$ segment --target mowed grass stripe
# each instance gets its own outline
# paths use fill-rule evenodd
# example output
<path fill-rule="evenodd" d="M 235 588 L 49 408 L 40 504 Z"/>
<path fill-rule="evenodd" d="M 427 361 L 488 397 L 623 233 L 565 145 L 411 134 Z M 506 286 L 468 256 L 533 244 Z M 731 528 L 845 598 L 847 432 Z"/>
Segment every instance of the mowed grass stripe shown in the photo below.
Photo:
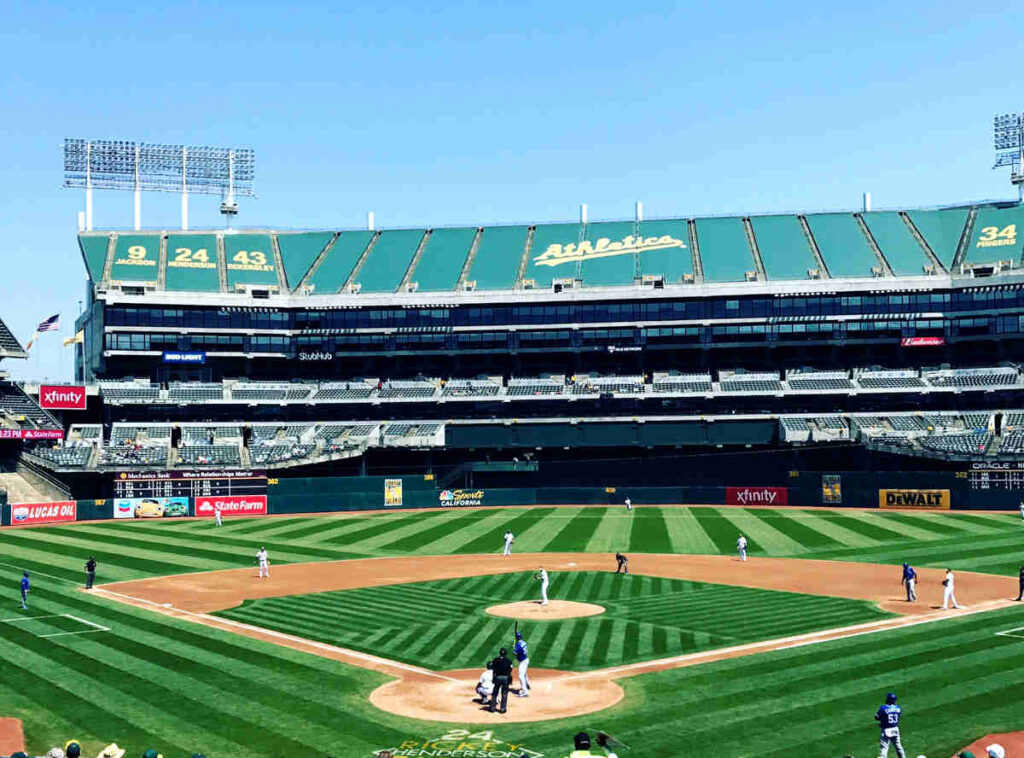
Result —
<path fill-rule="evenodd" d="M 633 527 L 630 534 L 630 551 L 650 553 L 667 553 L 671 551 L 672 545 L 668 535 L 666 523 L 663 513 L 663 509 L 655 507 L 648 507 L 633 510 Z"/>
<path fill-rule="evenodd" d="M 760 518 L 757 509 L 730 510 L 732 516 L 731 520 L 737 527 L 738 531 L 748 538 L 748 553 L 770 555 L 794 554 L 806 550 L 805 546 L 775 527 L 770 520 Z"/>
<path fill-rule="evenodd" d="M 632 512 L 628 512 L 623 508 L 591 508 L 595 515 L 600 514 L 600 518 L 584 549 L 585 552 L 621 552 L 628 544 L 632 522 Z"/>
<path fill-rule="evenodd" d="M 720 515 L 717 509 L 707 508 L 695 508 L 691 512 L 698 523 L 715 545 L 717 553 L 728 553 L 734 550 L 738 535 L 734 527 Z"/>
<path fill-rule="evenodd" d="M 563 529 L 553 535 L 544 548 L 544 552 L 585 552 L 588 543 L 601 522 L 605 513 L 605 509 L 593 508 L 579 508 Z"/>
<path fill-rule="evenodd" d="M 697 509 L 679 508 L 664 508 L 664 515 L 671 552 L 675 553 L 696 554 L 714 554 L 720 552 L 717 544 L 706 532 L 694 514 Z"/>
<path fill-rule="evenodd" d="M 886 526 L 885 519 L 868 520 L 861 517 L 862 513 L 855 511 L 844 512 L 832 511 L 822 511 L 817 513 L 821 519 L 842 526 L 851 531 L 859 533 L 871 539 L 881 542 L 905 542 L 911 539 L 899 531 L 899 525 Z"/>
<path fill-rule="evenodd" d="M 883 519 L 879 512 L 849 511 L 846 515 L 859 521 L 891 530 L 898 534 L 900 539 L 905 540 L 909 539 L 923 541 L 929 541 L 940 537 L 932 531 L 925 528 L 906 518 L 898 518 L 903 514 L 887 514 Z"/>
<path fill-rule="evenodd" d="M 432 529 L 440 523 L 446 523 L 453 515 L 451 511 L 433 511 L 424 513 L 418 513 L 415 518 L 408 519 L 401 519 L 399 523 L 384 524 L 384 529 L 379 525 L 373 525 L 359 532 L 350 535 L 346 548 L 364 551 L 384 551 L 383 546 L 393 542 L 405 536 L 420 534 Z"/>
<path fill-rule="evenodd" d="M 478 521 L 480 517 L 475 512 L 453 513 L 442 514 L 446 517 L 439 523 L 432 522 L 433 525 L 415 532 L 383 543 L 376 546 L 380 550 L 404 553 L 423 551 L 434 541 L 449 535 L 456 534 L 464 528 Z"/>
<path fill-rule="evenodd" d="M 318 544 L 347 546 L 378 535 L 388 533 L 398 528 L 438 517 L 438 512 L 418 512 L 414 511 L 395 514 L 388 514 L 369 519 L 358 528 L 344 531 L 321 540 L 317 540 Z"/>
<path fill-rule="evenodd" d="M 453 552 L 462 553 L 486 553 L 501 552 L 503 548 L 503 541 L 502 536 L 507 529 L 512 530 L 517 542 L 513 545 L 513 552 L 524 552 L 524 548 L 520 545 L 519 540 L 520 535 L 535 523 L 544 519 L 555 512 L 555 508 L 544 508 L 540 509 L 509 509 L 505 523 L 493 533 L 486 533 L 461 545 Z"/>
<path fill-rule="evenodd" d="M 839 544 L 837 540 L 815 528 L 819 521 L 813 517 L 795 518 L 789 514 L 777 511 L 772 514 L 771 522 L 773 526 L 809 549 L 819 548 Z"/>
<path fill-rule="evenodd" d="M 500 509 L 490 512 L 476 512 L 476 520 L 470 522 L 457 532 L 444 536 L 421 548 L 419 553 L 444 554 L 450 554 L 462 551 L 463 546 L 486 535 L 494 535 L 497 542 L 501 543 L 501 538 L 508 515 Z"/>

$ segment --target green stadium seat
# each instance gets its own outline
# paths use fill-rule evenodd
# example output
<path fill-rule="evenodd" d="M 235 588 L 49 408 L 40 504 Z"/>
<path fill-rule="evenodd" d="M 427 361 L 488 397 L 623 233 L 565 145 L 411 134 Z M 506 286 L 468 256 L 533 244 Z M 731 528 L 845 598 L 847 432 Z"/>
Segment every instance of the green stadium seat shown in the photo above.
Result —
<path fill-rule="evenodd" d="M 555 279 L 575 278 L 577 269 L 576 247 L 580 242 L 581 225 L 576 223 L 558 224 L 538 225 L 535 230 L 530 256 L 524 275 L 524 280 L 532 280 L 538 289 L 549 289 Z"/>
<path fill-rule="evenodd" d="M 1024 206 L 1017 205 L 1006 208 L 984 207 L 979 209 L 974 223 L 965 259 L 969 263 L 988 263 L 1004 260 L 1013 260 L 1019 263 L 1024 243 Z"/>
<path fill-rule="evenodd" d="M 373 231 L 351 231 L 341 233 L 310 278 L 308 282 L 315 294 L 336 294 L 345 284 L 373 236 Z"/>
<path fill-rule="evenodd" d="M 477 230 L 473 228 L 460 228 L 458 229 L 437 229 L 433 231 L 413 272 L 410 281 L 417 284 L 418 291 L 452 291 L 457 284 Z"/>
<path fill-rule="evenodd" d="M 167 253 L 165 289 L 176 291 L 195 291 L 218 292 L 220 288 L 217 258 L 217 237 L 212 234 L 169 234 L 167 241 Z"/>
<path fill-rule="evenodd" d="M 117 236 L 110 278 L 114 282 L 142 282 L 155 284 L 158 280 L 158 265 L 161 234 L 122 234 Z"/>
<path fill-rule="evenodd" d="M 839 278 L 871 277 L 873 268 L 880 266 L 878 259 L 853 215 L 848 213 L 808 214 L 806 219 L 822 257 L 832 277 Z"/>
<path fill-rule="evenodd" d="M 789 215 L 751 217 L 751 224 L 768 280 L 808 280 L 808 271 L 820 268 L 797 216 Z"/>
<path fill-rule="evenodd" d="M 306 233 L 278 233 L 277 239 L 285 274 L 286 283 L 289 290 L 295 290 L 313 263 L 333 237 L 333 232 L 308 232 Z"/>
<path fill-rule="evenodd" d="M 88 273 L 92 281 L 98 283 L 102 280 L 107 255 L 109 240 L 109 234 L 104 233 L 100 234 L 79 234 L 79 244 Z"/>
<path fill-rule="evenodd" d="M 634 222 L 588 223 L 585 230 L 585 241 L 590 244 L 581 251 L 585 257 L 582 263 L 582 280 L 586 286 L 601 286 L 632 285 L 637 271 L 636 262 L 637 250 L 635 237 L 636 231 Z M 618 250 L 610 249 L 613 245 L 618 246 Z"/>
<path fill-rule="evenodd" d="M 941 263 L 948 269 L 952 266 L 953 260 L 969 214 L 967 209 L 950 209 L 946 210 L 908 211 L 908 215 Z"/>
<path fill-rule="evenodd" d="M 693 262 L 689 241 L 688 224 L 685 219 L 646 221 L 639 223 L 639 233 L 646 241 L 656 237 L 660 242 L 657 246 L 648 246 L 640 256 L 641 276 L 662 276 L 667 283 L 680 283 L 687 277 L 693 277 Z"/>
<path fill-rule="evenodd" d="M 483 232 L 466 280 L 474 283 L 477 290 L 494 290 L 514 288 L 525 245 L 528 230 L 526 226 L 486 227 Z"/>
<path fill-rule="evenodd" d="M 931 261 L 922 248 L 899 213 L 895 212 L 870 212 L 862 216 L 883 255 L 889 263 L 895 274 L 905 276 L 921 275 L 925 266 L 930 265 Z"/>
<path fill-rule="evenodd" d="M 224 234 L 224 250 L 227 273 L 228 291 L 234 291 L 236 284 L 278 286 L 277 268 L 270 235 L 265 234 Z"/>
<path fill-rule="evenodd" d="M 742 218 L 732 218 L 696 219 L 697 238 L 705 281 L 713 283 L 745 281 L 747 272 L 757 269 L 746 236 Z"/>
<path fill-rule="evenodd" d="M 358 275 L 356 281 L 360 286 L 360 292 L 394 292 L 400 285 L 425 233 L 425 230 L 392 230 L 382 232 L 371 250 Z"/>

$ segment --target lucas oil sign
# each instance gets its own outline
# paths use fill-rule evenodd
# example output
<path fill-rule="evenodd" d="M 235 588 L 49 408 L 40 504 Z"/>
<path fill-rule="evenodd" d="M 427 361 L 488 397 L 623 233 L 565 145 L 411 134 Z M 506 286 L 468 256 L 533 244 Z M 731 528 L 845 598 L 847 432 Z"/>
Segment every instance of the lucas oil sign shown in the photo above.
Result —
<path fill-rule="evenodd" d="M 77 514 L 77 501 L 62 501 L 58 502 L 25 504 L 11 504 L 11 526 L 17 526 L 63 522 L 72 522 L 76 520 Z"/>
<path fill-rule="evenodd" d="M 920 508 L 949 510 L 951 506 L 950 491 L 945 489 L 939 490 L 895 489 L 880 489 L 879 494 L 879 508 L 885 509 L 890 508 Z"/>

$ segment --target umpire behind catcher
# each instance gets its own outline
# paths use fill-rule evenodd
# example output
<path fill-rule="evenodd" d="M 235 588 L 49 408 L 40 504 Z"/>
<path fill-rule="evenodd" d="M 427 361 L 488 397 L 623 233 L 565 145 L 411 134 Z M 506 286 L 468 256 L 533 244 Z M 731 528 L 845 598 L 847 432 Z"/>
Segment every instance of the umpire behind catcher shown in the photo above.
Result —
<path fill-rule="evenodd" d="M 492 660 L 492 668 L 494 676 L 494 686 L 489 705 L 489 711 L 494 713 L 499 692 L 501 697 L 500 706 L 500 712 L 505 713 L 507 709 L 507 703 L 513 665 L 508 657 L 506 648 L 500 648 L 499 656 Z"/>

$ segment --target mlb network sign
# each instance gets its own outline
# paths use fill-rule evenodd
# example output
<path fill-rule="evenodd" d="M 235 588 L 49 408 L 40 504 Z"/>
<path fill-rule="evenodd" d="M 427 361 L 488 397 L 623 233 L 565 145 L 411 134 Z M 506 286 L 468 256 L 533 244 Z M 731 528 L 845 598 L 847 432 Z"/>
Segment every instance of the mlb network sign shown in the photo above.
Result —
<path fill-rule="evenodd" d="M 39 403 L 42 408 L 49 409 L 86 410 L 86 392 L 84 386 L 63 386 L 41 385 L 39 392 Z"/>

